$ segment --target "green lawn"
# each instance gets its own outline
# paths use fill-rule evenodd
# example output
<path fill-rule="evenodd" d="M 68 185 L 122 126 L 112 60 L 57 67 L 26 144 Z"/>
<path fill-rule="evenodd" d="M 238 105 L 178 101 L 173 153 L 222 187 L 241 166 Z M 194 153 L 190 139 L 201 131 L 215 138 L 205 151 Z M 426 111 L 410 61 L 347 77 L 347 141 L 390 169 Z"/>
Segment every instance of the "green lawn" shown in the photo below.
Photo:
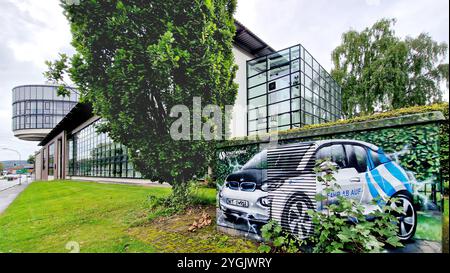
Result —
<path fill-rule="evenodd" d="M 449 253 L 449 200 L 448 195 L 444 200 L 444 208 L 443 227 L 443 252 L 445 253 Z"/>
<path fill-rule="evenodd" d="M 242 239 L 232 238 L 218 234 L 212 226 L 194 233 L 190 233 L 186 230 L 195 217 L 195 213 L 189 214 L 170 224 L 179 226 L 178 230 L 167 230 L 164 219 L 154 224 L 147 219 L 155 218 L 150 211 L 147 200 L 149 195 L 163 197 L 170 194 L 171 189 L 163 187 L 150 187 L 67 181 L 53 182 L 34 182 L 22 193 L 0 217 L 0 252 L 70 252 L 66 248 L 67 242 L 76 242 L 80 247 L 80 252 L 174 252 L 178 250 L 172 245 L 168 247 L 157 243 L 168 236 L 164 234 L 168 232 L 180 242 L 186 241 L 192 244 L 189 249 L 179 249 L 179 251 L 205 251 L 213 252 L 255 251 L 256 245 Z M 204 207 L 214 211 L 215 189 L 200 189 L 198 195 L 203 202 L 211 205 Z M 205 241 L 210 244 L 205 246 Z"/>
<path fill-rule="evenodd" d="M 442 216 L 434 216 L 424 213 L 418 214 L 416 234 L 415 235 L 415 239 L 419 239 L 435 241 L 442 241 Z"/>

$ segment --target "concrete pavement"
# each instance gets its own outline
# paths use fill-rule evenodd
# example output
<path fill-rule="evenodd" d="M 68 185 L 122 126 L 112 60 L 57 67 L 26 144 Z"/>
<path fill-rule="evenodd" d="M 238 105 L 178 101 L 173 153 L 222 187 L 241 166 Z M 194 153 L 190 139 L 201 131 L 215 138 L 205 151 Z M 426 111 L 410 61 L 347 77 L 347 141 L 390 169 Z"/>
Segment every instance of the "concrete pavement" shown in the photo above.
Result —
<path fill-rule="evenodd" d="M 6 209 L 15 199 L 29 184 L 31 182 L 27 182 L 23 181 L 21 185 L 19 185 L 18 180 L 6 182 L 7 181 L 0 180 L 0 214 L 2 214 Z"/>
<path fill-rule="evenodd" d="M 412 241 L 405 244 L 403 248 L 390 249 L 385 252 L 392 253 L 442 253 L 442 244 L 443 243 L 439 242 L 424 240 L 412 240 Z"/>

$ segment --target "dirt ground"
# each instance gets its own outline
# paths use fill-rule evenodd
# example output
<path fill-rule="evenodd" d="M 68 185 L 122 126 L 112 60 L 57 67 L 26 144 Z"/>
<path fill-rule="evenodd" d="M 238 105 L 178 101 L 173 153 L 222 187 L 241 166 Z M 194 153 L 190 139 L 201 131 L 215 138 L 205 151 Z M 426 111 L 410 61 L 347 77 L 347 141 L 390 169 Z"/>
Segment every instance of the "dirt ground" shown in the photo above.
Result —
<path fill-rule="evenodd" d="M 168 217 L 159 218 L 137 227 L 130 228 L 128 231 L 129 235 L 151 245 L 157 252 L 176 253 L 181 253 L 185 252 L 194 253 L 208 253 L 212 252 L 227 253 L 241 252 L 239 253 L 257 252 L 257 243 L 244 239 L 223 234 L 216 230 L 216 214 L 214 205 L 192 209 L 188 209 L 186 212 Z M 212 219 L 211 225 L 198 229 L 194 233 L 188 230 L 194 221 L 198 220 L 204 212 L 208 213 Z"/>

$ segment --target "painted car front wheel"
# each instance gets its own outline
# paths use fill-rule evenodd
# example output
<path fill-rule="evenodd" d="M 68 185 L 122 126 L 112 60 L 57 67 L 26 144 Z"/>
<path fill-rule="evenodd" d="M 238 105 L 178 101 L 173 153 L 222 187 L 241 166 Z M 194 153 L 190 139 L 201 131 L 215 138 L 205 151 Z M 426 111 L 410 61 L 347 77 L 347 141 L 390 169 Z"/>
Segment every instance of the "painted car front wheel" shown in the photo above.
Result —
<path fill-rule="evenodd" d="M 417 213 L 412 200 L 410 197 L 402 193 L 397 193 L 392 197 L 397 200 L 390 205 L 393 207 L 397 207 L 401 209 L 402 213 L 398 213 L 394 212 L 394 216 L 398 219 L 398 236 L 401 241 L 406 241 L 411 239 L 414 235 L 416 230 L 417 224 Z"/>

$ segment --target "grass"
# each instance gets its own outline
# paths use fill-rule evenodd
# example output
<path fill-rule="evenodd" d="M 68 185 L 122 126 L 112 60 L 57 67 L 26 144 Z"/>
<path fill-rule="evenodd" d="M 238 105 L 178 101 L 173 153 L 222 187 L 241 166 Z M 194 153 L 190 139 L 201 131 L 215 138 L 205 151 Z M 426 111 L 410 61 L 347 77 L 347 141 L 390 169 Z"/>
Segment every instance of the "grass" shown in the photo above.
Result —
<path fill-rule="evenodd" d="M 445 253 L 449 253 L 449 200 L 448 195 L 445 199 L 444 197 L 444 207 L 443 226 L 443 236 L 442 240 L 443 246 L 443 252 Z"/>
<path fill-rule="evenodd" d="M 257 251 L 254 243 L 238 238 L 229 238 L 215 231 L 213 225 L 195 233 L 191 233 L 186 230 L 201 210 L 213 210 L 215 206 L 215 189 L 200 189 L 197 195 L 198 200 L 207 205 L 197 207 L 187 213 L 173 216 L 169 218 L 157 217 L 153 214 L 158 212 L 149 209 L 149 196 L 164 197 L 170 195 L 171 189 L 166 187 L 149 187 L 125 185 L 103 184 L 86 182 L 65 181 L 51 182 L 34 182 L 23 192 L 19 196 L 4 213 L 0 215 L 0 252 L 69 252 L 65 245 L 70 242 L 76 242 L 80 247 L 80 252 L 104 252 L 108 253 L 125 252 L 207 252 L 226 252 Z M 182 242 L 191 248 L 176 248 Z M 157 243 L 168 240 L 173 240 L 172 244 Z"/>
<path fill-rule="evenodd" d="M 425 213 L 418 213 L 417 226 L 416 233 L 414 238 L 417 239 L 436 241 L 442 241 L 442 218 L 439 216 L 432 215 Z"/>

